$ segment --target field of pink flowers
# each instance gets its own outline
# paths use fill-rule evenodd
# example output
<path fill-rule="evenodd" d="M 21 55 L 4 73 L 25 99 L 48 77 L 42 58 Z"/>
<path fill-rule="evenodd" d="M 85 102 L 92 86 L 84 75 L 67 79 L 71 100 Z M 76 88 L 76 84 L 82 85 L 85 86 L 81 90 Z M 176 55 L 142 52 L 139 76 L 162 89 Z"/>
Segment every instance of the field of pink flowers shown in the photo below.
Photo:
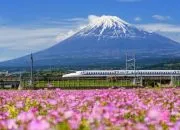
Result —
<path fill-rule="evenodd" d="M 58 89 L 56 90 L 39 90 L 35 91 L 31 90 L 25 91 L 0 91 L 0 129 L 5 130 L 7 129 L 12 130 L 16 129 L 21 130 L 64 130 L 105 130 L 103 129 L 112 130 L 158 130 L 180 130 L 180 89 L 171 88 L 173 89 L 118 89 L 114 90 L 110 89 L 106 90 L 75 90 L 67 91 Z"/>

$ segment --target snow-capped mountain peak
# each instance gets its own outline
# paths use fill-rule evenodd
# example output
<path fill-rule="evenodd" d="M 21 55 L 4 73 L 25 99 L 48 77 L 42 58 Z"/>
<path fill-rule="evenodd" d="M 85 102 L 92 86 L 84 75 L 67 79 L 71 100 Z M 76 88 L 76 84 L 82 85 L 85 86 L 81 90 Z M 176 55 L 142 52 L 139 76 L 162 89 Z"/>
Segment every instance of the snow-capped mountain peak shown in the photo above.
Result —
<path fill-rule="evenodd" d="M 129 25 L 129 24 L 116 16 L 108 16 L 104 15 L 100 17 L 98 17 L 94 19 L 90 22 L 89 27 L 93 27 L 91 28 L 96 27 L 104 26 L 102 27 L 106 28 L 111 28 L 116 26 L 119 27 L 124 27 L 128 25 Z"/>
<path fill-rule="evenodd" d="M 116 16 L 108 16 L 104 15 L 100 17 L 95 16 L 92 18 L 91 18 L 90 22 L 87 26 L 77 33 L 78 36 L 86 36 L 84 37 L 90 36 L 94 36 L 99 38 L 97 39 L 106 38 L 119 38 L 117 37 L 126 38 L 143 37 L 142 34 L 146 33 L 147 32 L 138 29 L 128 23 Z"/>

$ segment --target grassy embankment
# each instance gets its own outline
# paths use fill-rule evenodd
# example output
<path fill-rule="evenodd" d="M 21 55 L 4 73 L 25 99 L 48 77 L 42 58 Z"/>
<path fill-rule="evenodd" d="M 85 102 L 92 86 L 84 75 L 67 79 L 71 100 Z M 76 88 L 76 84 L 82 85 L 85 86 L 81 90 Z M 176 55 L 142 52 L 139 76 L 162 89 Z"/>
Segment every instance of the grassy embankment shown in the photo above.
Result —
<path fill-rule="evenodd" d="M 72 87 L 76 88 L 76 87 L 80 88 L 78 87 L 84 87 L 82 88 L 87 87 L 87 88 L 90 87 L 106 87 L 119 86 L 117 87 L 123 86 L 121 87 L 133 86 L 132 82 L 129 80 L 121 80 L 113 82 L 112 82 L 105 80 L 65 80 L 63 81 L 48 81 L 50 82 L 46 81 L 36 81 L 35 84 L 36 87 L 45 87 L 50 86 L 55 87 L 66 88 L 71 87 L 72 89 Z M 29 84 L 26 82 L 22 82 L 22 86 L 26 86 Z"/>

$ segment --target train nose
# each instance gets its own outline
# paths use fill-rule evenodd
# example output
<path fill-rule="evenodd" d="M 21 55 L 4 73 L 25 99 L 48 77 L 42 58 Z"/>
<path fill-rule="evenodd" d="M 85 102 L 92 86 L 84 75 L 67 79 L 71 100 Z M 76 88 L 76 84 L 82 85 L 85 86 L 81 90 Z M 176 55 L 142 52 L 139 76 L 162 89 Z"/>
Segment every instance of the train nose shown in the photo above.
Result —
<path fill-rule="evenodd" d="M 64 78 L 68 78 L 75 77 L 79 76 L 75 73 L 70 73 L 72 74 L 66 74 L 62 76 Z"/>
<path fill-rule="evenodd" d="M 66 74 L 61 77 L 65 78 L 70 77 L 70 74 Z"/>

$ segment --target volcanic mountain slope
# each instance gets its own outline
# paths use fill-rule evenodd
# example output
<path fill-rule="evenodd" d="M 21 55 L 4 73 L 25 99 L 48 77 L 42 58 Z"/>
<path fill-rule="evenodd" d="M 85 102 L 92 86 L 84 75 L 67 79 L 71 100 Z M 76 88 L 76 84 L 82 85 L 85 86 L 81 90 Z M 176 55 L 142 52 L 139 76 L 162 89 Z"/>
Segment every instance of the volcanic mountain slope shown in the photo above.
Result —
<path fill-rule="evenodd" d="M 152 33 L 139 29 L 115 16 L 101 16 L 92 21 L 84 28 L 72 36 L 59 43 L 52 47 L 34 54 L 35 59 L 37 65 L 50 65 L 61 64 L 66 65 L 64 64 L 86 63 L 90 62 L 89 59 L 96 59 L 96 61 L 101 61 L 111 59 L 121 59 L 124 55 L 125 52 L 132 52 L 137 54 L 140 58 L 149 57 L 162 57 L 179 56 L 180 44 L 174 41 L 155 33 Z M 26 56 L 17 59 L 8 61 L 1 63 L 1 65 L 10 66 L 8 65 L 17 66 L 22 66 L 26 64 L 30 56 Z"/>

